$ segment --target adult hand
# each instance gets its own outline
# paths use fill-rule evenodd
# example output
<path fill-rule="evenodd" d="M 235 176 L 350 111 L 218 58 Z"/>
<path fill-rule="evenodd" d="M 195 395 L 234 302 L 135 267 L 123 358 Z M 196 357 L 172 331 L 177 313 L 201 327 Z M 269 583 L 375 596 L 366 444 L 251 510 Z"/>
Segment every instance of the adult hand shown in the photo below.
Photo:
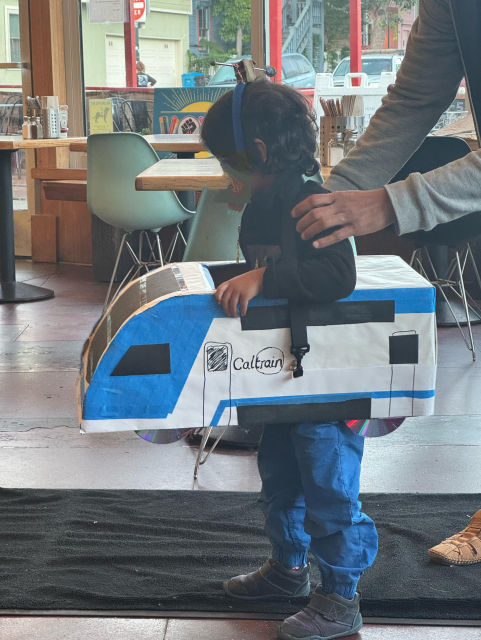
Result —
<path fill-rule="evenodd" d="M 386 190 L 383 188 L 369 191 L 343 191 L 326 194 L 313 194 L 297 205 L 292 212 L 293 218 L 301 218 L 296 227 L 304 240 L 308 240 L 324 231 L 333 227 L 341 227 L 326 237 L 320 238 L 313 242 L 314 248 L 324 248 L 351 236 L 359 236 L 375 232 L 388 226 L 395 221 L 395 216 L 391 201 Z"/>
<path fill-rule="evenodd" d="M 265 268 L 259 268 L 236 277 L 221 284 L 217 289 L 215 295 L 217 302 L 221 304 L 226 315 L 234 317 L 238 317 L 238 308 L 240 304 L 240 312 L 243 317 L 247 313 L 248 303 L 253 297 L 262 293 Z"/>

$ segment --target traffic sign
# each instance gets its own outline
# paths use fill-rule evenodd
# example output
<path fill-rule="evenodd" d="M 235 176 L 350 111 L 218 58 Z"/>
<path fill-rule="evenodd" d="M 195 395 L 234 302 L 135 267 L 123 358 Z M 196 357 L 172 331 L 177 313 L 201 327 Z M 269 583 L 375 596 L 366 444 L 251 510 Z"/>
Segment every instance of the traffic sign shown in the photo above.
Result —
<path fill-rule="evenodd" d="M 146 0 L 132 0 L 133 6 L 134 15 L 134 19 L 137 20 L 141 19 L 144 15 L 146 8 Z"/>

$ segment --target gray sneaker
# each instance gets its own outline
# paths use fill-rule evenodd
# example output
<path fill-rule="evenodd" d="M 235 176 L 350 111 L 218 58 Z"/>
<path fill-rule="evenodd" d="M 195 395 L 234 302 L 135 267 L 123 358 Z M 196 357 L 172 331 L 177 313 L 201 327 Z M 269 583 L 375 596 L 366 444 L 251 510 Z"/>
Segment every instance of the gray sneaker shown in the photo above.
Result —
<path fill-rule="evenodd" d="M 358 632 L 363 626 L 362 618 L 359 609 L 360 596 L 357 592 L 355 596 L 351 601 L 336 594 L 326 594 L 318 587 L 312 597 L 308 606 L 297 614 L 286 619 L 279 627 L 279 637 L 283 640 L 330 640 L 350 635 Z"/>
<path fill-rule="evenodd" d="M 309 564 L 297 571 L 292 571 L 270 557 L 259 570 L 246 575 L 239 575 L 223 583 L 223 587 L 226 594 L 231 597 L 244 600 L 260 600 L 273 598 L 280 599 L 299 598 L 309 596 L 310 592 L 309 571 Z"/>

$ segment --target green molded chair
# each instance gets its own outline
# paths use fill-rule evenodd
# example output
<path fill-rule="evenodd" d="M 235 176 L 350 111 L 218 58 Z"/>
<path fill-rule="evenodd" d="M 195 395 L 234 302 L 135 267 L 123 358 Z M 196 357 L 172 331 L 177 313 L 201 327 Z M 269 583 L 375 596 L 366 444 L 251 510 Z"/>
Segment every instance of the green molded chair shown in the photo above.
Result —
<path fill-rule="evenodd" d="M 212 261 L 234 261 L 237 257 L 239 227 L 241 223 L 242 212 L 236 212 L 229 208 L 227 203 L 217 201 L 220 191 L 204 188 L 199 201 L 196 214 L 193 220 L 183 258 L 183 262 Z"/>
<path fill-rule="evenodd" d="M 123 248 L 127 248 L 133 261 L 133 266 L 117 289 L 116 296 L 127 281 L 139 275 L 142 270 L 164 265 L 164 255 L 159 236 L 161 228 L 171 225 L 177 225 L 177 231 L 167 253 L 168 260 L 171 256 L 179 236 L 185 241 L 179 227 L 181 222 L 193 216 L 195 212 L 187 210 L 172 191 L 135 191 L 135 177 L 158 161 L 158 156 L 150 144 L 138 133 L 109 133 L 89 135 L 87 143 L 87 204 L 90 211 L 105 222 L 124 231 L 105 302 L 107 306 Z M 128 235 L 134 231 L 140 231 L 138 255 L 133 249 L 128 240 Z M 142 248 L 145 239 L 149 255 L 146 260 L 142 258 Z M 147 231 L 152 231 L 155 235 L 155 243 L 151 242 Z"/>

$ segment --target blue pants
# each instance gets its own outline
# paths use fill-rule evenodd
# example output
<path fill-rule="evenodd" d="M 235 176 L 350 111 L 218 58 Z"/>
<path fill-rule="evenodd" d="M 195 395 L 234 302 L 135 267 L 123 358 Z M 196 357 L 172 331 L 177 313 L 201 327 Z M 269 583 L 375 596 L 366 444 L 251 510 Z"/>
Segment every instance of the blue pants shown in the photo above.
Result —
<path fill-rule="evenodd" d="M 361 504 L 358 500 L 361 463 L 365 439 L 353 433 L 343 422 L 331 422 L 322 424 L 307 423 L 294 425 L 267 425 L 259 445 L 258 464 L 263 487 L 258 501 L 265 517 L 265 532 L 271 542 L 273 558 L 290 568 L 306 564 L 308 549 L 312 552 L 318 562 L 322 578 L 322 588 L 327 593 L 335 593 L 346 598 L 353 598 L 358 581 L 364 570 L 372 564 L 377 553 L 378 537 L 373 521 L 360 511 Z"/>

